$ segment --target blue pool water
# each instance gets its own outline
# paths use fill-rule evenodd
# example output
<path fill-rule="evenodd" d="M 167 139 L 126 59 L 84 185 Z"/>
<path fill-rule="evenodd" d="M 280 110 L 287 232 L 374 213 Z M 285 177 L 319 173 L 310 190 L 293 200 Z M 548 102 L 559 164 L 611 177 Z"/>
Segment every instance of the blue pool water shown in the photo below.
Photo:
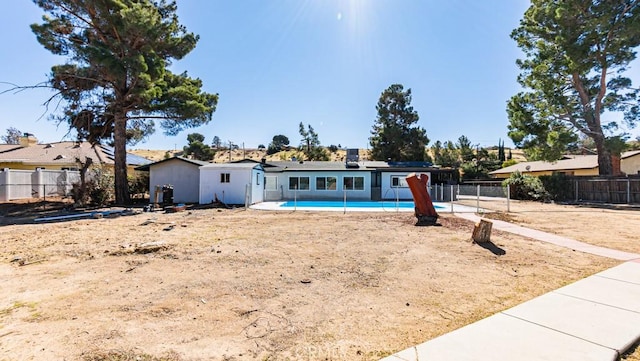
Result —
<path fill-rule="evenodd" d="M 413 209 L 415 206 L 413 201 L 402 201 L 398 202 L 392 201 L 346 201 L 346 208 L 378 208 L 391 209 L 396 207 L 401 208 Z M 300 200 L 296 202 L 292 201 L 288 201 L 278 206 L 281 208 L 307 207 L 330 208 L 344 208 L 345 204 L 343 201 L 330 201 L 312 200 L 302 201 Z M 434 206 L 436 209 L 444 207 L 441 206 Z"/>

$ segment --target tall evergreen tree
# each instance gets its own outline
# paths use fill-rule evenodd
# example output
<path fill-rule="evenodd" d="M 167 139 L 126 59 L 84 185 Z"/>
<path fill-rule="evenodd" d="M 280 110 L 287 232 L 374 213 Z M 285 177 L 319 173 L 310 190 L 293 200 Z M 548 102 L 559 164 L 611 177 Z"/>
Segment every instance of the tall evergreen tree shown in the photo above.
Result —
<path fill-rule="evenodd" d="M 412 161 L 425 161 L 426 147 L 429 142 L 425 129 L 416 125 L 419 119 L 418 114 L 411 105 L 411 89 L 404 90 L 403 86 L 399 84 L 393 84 L 382 92 L 376 107 L 378 114 L 369 139 L 371 147 L 371 156 L 373 160 Z"/>
<path fill-rule="evenodd" d="M 176 1 L 157 0 L 34 0 L 35 4 L 47 13 L 42 23 L 31 26 L 39 42 L 53 54 L 68 57 L 65 64 L 53 66 L 49 81 L 66 106 L 57 121 L 66 122 L 78 131 L 78 136 L 93 143 L 112 142 L 115 149 L 115 186 L 116 202 L 122 204 L 129 203 L 126 160 L 126 144 L 137 142 L 154 132 L 157 119 L 167 135 L 174 135 L 185 129 L 202 125 L 210 121 L 219 97 L 202 91 L 202 82 L 183 73 L 174 75 L 168 68 L 173 60 L 181 59 L 196 47 L 198 36 L 188 32 L 178 21 Z"/>
<path fill-rule="evenodd" d="M 289 138 L 284 135 L 279 134 L 281 135 L 275 135 L 272 139 L 272 140 L 269 144 L 267 150 L 267 154 L 269 155 L 274 154 L 281 151 L 283 146 L 288 146 L 290 143 Z"/>
<path fill-rule="evenodd" d="M 185 155 L 197 160 L 205 161 L 209 161 L 213 159 L 216 152 L 208 145 L 203 142 L 205 138 L 202 134 L 198 133 L 192 133 L 187 136 L 188 145 L 183 148 L 184 154 Z"/>
<path fill-rule="evenodd" d="M 324 161 L 329 160 L 329 156 L 326 151 L 321 145 L 318 135 L 314 130 L 312 126 L 308 125 L 306 130 L 303 123 L 301 122 L 299 125 L 299 133 L 302 137 L 300 147 L 299 149 L 304 153 L 308 161 Z"/>
<path fill-rule="evenodd" d="M 459 137 L 456 145 L 460 154 L 461 161 L 464 163 L 467 162 L 471 162 L 476 156 L 474 153 L 474 148 L 469 139 L 464 135 Z"/>
<path fill-rule="evenodd" d="M 506 159 L 505 155 L 504 140 L 503 142 L 500 138 L 499 140 L 498 149 L 498 159 L 500 162 L 504 162 Z"/>
<path fill-rule="evenodd" d="M 636 57 L 637 48 L 640 44 L 640 0 L 532 0 L 519 26 L 510 34 L 524 52 L 526 59 L 517 62 L 522 72 L 518 78 L 519 83 L 528 90 L 512 97 L 508 104 L 509 126 L 509 135 L 516 145 L 525 149 L 529 158 L 552 160 L 558 159 L 565 151 L 569 145 L 578 141 L 577 133 L 581 133 L 593 139 L 597 150 L 600 174 L 612 174 L 611 151 L 607 146 L 606 137 L 617 135 L 604 133 L 605 129 L 615 130 L 618 124 L 607 122 L 600 116 L 607 111 L 618 111 L 624 113 L 624 119 L 629 127 L 633 127 L 640 116 L 639 89 L 633 87 L 630 79 L 624 75 L 629 65 Z"/>

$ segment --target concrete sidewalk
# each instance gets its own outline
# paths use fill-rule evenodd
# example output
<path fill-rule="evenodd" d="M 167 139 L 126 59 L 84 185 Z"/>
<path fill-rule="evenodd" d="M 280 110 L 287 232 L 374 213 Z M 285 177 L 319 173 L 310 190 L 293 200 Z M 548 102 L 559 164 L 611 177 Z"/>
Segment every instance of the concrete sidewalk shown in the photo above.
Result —
<path fill-rule="evenodd" d="M 553 360 L 600 361 L 617 360 L 620 355 L 640 339 L 640 261 L 630 261 L 579 281 L 439 337 L 385 358 L 384 361 L 472 361 Z"/>
<path fill-rule="evenodd" d="M 485 219 L 493 223 L 492 228 L 498 230 L 516 234 L 526 237 L 568 248 L 579 251 L 609 258 L 625 261 L 631 260 L 640 259 L 640 254 L 633 253 L 616 250 L 592 245 L 568 238 L 545 232 L 523 227 L 504 221 L 489 219 Z M 478 223 L 482 218 L 473 213 L 454 213 L 457 217 L 469 220 Z"/>

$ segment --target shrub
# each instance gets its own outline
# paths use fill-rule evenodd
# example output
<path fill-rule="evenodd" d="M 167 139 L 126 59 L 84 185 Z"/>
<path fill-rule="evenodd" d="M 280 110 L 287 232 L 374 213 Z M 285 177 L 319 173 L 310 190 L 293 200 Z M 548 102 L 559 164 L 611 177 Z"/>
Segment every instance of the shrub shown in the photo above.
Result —
<path fill-rule="evenodd" d="M 573 183 L 567 175 L 559 173 L 545 176 L 540 176 L 539 178 L 543 185 L 545 189 L 548 193 L 551 200 L 558 201 L 567 201 L 573 199 L 574 192 Z"/>
<path fill-rule="evenodd" d="M 547 200 L 549 196 L 543 185 L 543 184 L 539 178 L 527 175 L 523 175 L 519 172 L 515 172 L 510 175 L 510 177 L 504 180 L 502 185 L 505 186 L 509 185 L 510 189 L 510 198 L 521 200 Z"/>
<path fill-rule="evenodd" d="M 129 192 L 132 198 L 140 198 L 144 199 L 146 195 L 149 191 L 149 172 L 136 172 L 133 176 L 129 176 L 128 179 Z"/>
<path fill-rule="evenodd" d="M 85 177 L 84 185 L 82 182 L 73 184 L 71 192 L 73 198 L 76 205 L 81 206 L 93 205 L 98 206 L 105 206 L 114 199 L 114 177 L 112 173 L 101 168 L 92 168 Z"/>

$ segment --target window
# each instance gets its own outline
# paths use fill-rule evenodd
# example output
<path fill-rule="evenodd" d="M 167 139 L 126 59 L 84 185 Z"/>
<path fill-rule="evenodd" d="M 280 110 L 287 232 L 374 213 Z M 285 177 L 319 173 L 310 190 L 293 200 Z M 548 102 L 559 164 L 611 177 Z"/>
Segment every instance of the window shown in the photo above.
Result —
<path fill-rule="evenodd" d="M 391 179 L 391 186 L 397 188 L 408 188 L 408 184 L 405 177 L 397 176 L 392 176 Z"/>
<path fill-rule="evenodd" d="M 316 177 L 316 190 L 336 190 L 337 186 L 337 178 L 335 177 Z"/>
<path fill-rule="evenodd" d="M 364 190 L 364 177 L 344 177 L 343 182 L 343 186 L 344 190 Z"/>
<path fill-rule="evenodd" d="M 256 174 L 256 185 L 260 185 L 260 174 L 258 174 L 260 173 Z"/>
<path fill-rule="evenodd" d="M 230 173 L 221 173 L 220 176 L 220 183 L 230 183 Z"/>
<path fill-rule="evenodd" d="M 309 190 L 309 177 L 290 177 L 289 180 L 289 190 Z"/>

